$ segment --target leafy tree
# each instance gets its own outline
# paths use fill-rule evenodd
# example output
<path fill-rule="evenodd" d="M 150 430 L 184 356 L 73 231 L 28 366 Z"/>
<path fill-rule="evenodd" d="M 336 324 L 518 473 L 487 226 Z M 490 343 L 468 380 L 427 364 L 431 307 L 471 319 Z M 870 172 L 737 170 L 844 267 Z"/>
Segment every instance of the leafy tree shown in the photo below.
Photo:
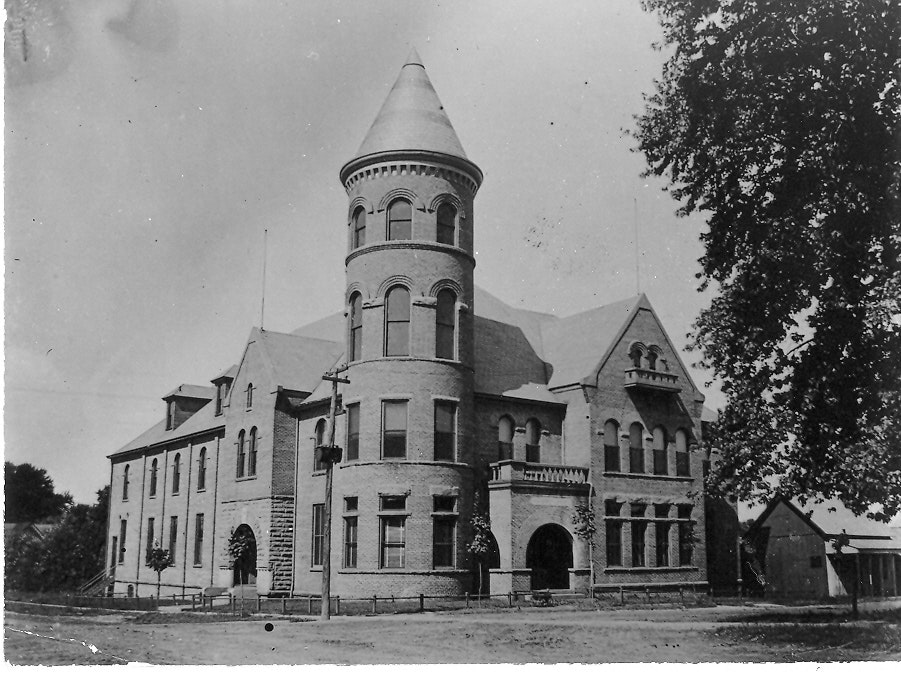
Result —
<path fill-rule="evenodd" d="M 55 492 L 53 481 L 44 469 L 36 467 L 28 463 L 16 464 L 6 461 L 4 465 L 5 497 L 5 522 L 36 522 L 60 517 L 74 501 L 68 491 L 61 494 Z"/>
<path fill-rule="evenodd" d="M 575 505 L 575 511 L 571 518 L 575 534 L 587 543 L 589 551 L 590 577 L 592 587 L 594 583 L 594 536 L 596 532 L 595 519 L 595 514 L 591 503 Z"/>
<path fill-rule="evenodd" d="M 160 596 L 161 580 L 161 575 L 164 570 L 174 565 L 170 551 L 162 548 L 158 541 L 154 541 L 153 545 L 147 556 L 146 562 L 146 566 L 154 571 L 157 575 L 157 599 L 159 600 Z"/>
<path fill-rule="evenodd" d="M 712 469 L 708 487 L 715 493 L 763 500 L 777 493 L 798 498 L 836 497 L 858 515 L 875 503 L 883 505 L 878 517 L 886 520 L 901 509 L 901 307 L 901 235 L 899 199 L 901 176 L 901 57 L 901 0 L 642 0 L 660 18 L 668 60 L 634 132 L 652 174 L 668 178 L 681 215 L 699 211 L 708 217 L 700 277 L 702 291 L 710 285 L 719 292 L 694 325 L 693 346 L 721 381 L 727 399 L 713 438 L 723 457 Z"/>
<path fill-rule="evenodd" d="M 467 551 L 477 560 L 478 572 L 478 595 L 482 595 L 484 586 L 483 577 L 483 566 L 488 559 L 491 551 L 491 543 L 492 539 L 490 517 L 479 504 L 477 499 L 474 507 L 474 511 L 470 522 L 472 537 L 467 546 Z"/>

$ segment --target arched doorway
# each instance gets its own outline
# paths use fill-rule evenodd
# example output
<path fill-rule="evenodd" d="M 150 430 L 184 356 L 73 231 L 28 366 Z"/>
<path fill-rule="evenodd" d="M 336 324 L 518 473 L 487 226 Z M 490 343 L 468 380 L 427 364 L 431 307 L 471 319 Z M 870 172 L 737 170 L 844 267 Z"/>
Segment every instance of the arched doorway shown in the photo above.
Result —
<path fill-rule="evenodd" d="M 233 533 L 229 541 L 229 548 L 237 550 L 238 554 L 233 559 L 233 585 L 256 585 L 257 551 L 255 537 L 251 528 L 246 524 L 242 524 Z"/>
<path fill-rule="evenodd" d="M 568 532 L 561 526 L 554 524 L 547 524 L 538 528 L 533 534 L 527 546 L 526 559 L 527 565 L 531 570 L 531 589 L 569 589 L 569 570 L 573 565 L 573 549 L 572 540 Z"/>

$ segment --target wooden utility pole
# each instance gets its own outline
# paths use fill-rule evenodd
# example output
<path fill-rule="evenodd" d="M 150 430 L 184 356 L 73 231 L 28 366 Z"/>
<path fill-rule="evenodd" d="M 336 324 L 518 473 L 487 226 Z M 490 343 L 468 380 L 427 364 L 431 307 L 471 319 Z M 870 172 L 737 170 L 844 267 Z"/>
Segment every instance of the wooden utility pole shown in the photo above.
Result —
<path fill-rule="evenodd" d="M 337 376 L 347 370 L 347 365 L 343 364 L 322 376 L 323 380 L 333 382 L 329 416 L 327 445 L 317 447 L 316 451 L 318 460 L 325 464 L 326 472 L 326 478 L 325 499 L 323 511 L 324 526 L 323 545 L 322 587 L 321 598 L 321 620 L 330 620 L 330 581 L 331 541 L 333 465 L 341 459 L 341 448 L 335 445 L 335 424 L 337 409 L 338 383 L 348 384 L 350 380 Z"/>

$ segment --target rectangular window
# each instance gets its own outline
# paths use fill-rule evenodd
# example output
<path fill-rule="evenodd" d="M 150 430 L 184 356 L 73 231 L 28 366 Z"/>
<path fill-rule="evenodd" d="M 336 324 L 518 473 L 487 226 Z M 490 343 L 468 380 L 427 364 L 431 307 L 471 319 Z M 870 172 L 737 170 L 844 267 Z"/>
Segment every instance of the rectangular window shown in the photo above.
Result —
<path fill-rule="evenodd" d="M 691 566 L 693 562 L 693 534 L 694 522 L 690 520 L 691 517 L 692 505 L 677 505 L 677 511 L 678 517 L 681 521 L 678 524 L 679 554 L 679 562 L 680 566 Z"/>
<path fill-rule="evenodd" d="M 151 551 L 154 545 L 155 531 L 155 518 L 148 518 L 147 525 L 147 533 L 145 557 L 145 561 L 149 560 Z"/>
<path fill-rule="evenodd" d="M 322 566 L 324 557 L 324 535 L 325 531 L 324 512 L 324 504 L 314 504 L 312 510 L 312 537 L 311 554 L 312 566 Z"/>
<path fill-rule="evenodd" d="M 669 518 L 670 505 L 668 504 L 654 504 L 654 516 L 657 518 Z"/>
<path fill-rule="evenodd" d="M 666 449 L 653 449 L 653 460 L 654 464 L 653 469 L 655 475 L 668 475 L 667 454 Z"/>
<path fill-rule="evenodd" d="M 383 458 L 406 458 L 407 414 L 407 401 L 385 401 L 383 405 L 383 431 L 382 454 Z"/>
<path fill-rule="evenodd" d="M 632 521 L 632 567 L 646 567 L 646 544 L 647 522 L 639 521 Z"/>
<path fill-rule="evenodd" d="M 360 416 L 360 408 L 359 404 L 354 404 L 346 406 L 347 416 L 347 434 L 346 461 L 356 461 L 359 457 Z"/>
<path fill-rule="evenodd" d="M 110 564 L 111 567 L 115 566 L 117 560 L 118 552 L 118 537 L 114 536 L 112 539 L 111 547 Z"/>
<path fill-rule="evenodd" d="M 436 461 L 454 461 L 456 457 L 456 425 L 457 407 L 455 403 L 447 401 L 435 401 L 434 433 L 434 457 Z"/>
<path fill-rule="evenodd" d="M 343 564 L 344 568 L 357 568 L 358 519 L 357 516 L 344 517 L 344 545 Z"/>
<path fill-rule="evenodd" d="M 630 473 L 637 473 L 641 474 L 645 472 L 644 459 L 644 448 L 640 447 L 630 446 Z"/>
<path fill-rule="evenodd" d="M 605 502 L 605 515 L 607 516 L 620 517 L 622 510 L 622 503 L 612 499 L 606 499 Z"/>
<path fill-rule="evenodd" d="M 170 519 L 169 546 L 169 552 L 173 564 L 175 563 L 177 542 L 178 517 L 173 515 Z"/>
<path fill-rule="evenodd" d="M 456 506 L 457 498 L 454 496 L 433 496 L 433 509 L 435 512 L 448 513 L 452 513 L 456 511 Z"/>
<path fill-rule="evenodd" d="M 433 562 L 434 568 L 443 568 L 454 567 L 455 555 L 454 556 L 456 521 L 454 518 L 446 517 L 435 517 L 433 520 Z"/>
<path fill-rule="evenodd" d="M 646 510 L 647 506 L 643 503 L 633 503 L 630 507 L 630 513 L 631 517 L 636 518 L 643 518 L 646 514 Z"/>
<path fill-rule="evenodd" d="M 354 512 L 358 510 L 358 497 L 354 496 L 355 497 L 344 497 L 344 508 L 345 512 Z"/>
<path fill-rule="evenodd" d="M 195 521 L 195 529 L 194 550 L 193 563 L 196 567 L 202 565 L 203 535 L 204 537 L 204 515 L 201 513 L 197 513 Z"/>
<path fill-rule="evenodd" d="M 536 444 L 526 444 L 526 461 L 530 463 L 540 463 L 541 459 L 540 454 L 540 445 Z"/>
<path fill-rule="evenodd" d="M 620 457 L 620 450 L 619 446 L 609 445 L 605 445 L 604 449 L 605 471 L 612 472 L 618 472 L 621 470 Z"/>
<path fill-rule="evenodd" d="M 400 510 L 402 511 L 406 509 L 406 496 L 400 495 L 388 495 L 380 497 L 380 510 Z"/>
<path fill-rule="evenodd" d="M 671 526 L 669 522 L 657 522 L 655 526 L 656 562 L 657 567 L 665 567 L 669 566 L 669 544 L 670 530 Z"/>
<path fill-rule="evenodd" d="M 622 521 L 607 520 L 605 524 L 606 532 L 606 554 L 607 566 L 622 566 Z"/>
<path fill-rule="evenodd" d="M 126 545 L 127 520 L 120 520 L 120 530 L 119 541 L 120 547 L 118 551 L 118 563 L 122 564 L 124 561 Z"/>
<path fill-rule="evenodd" d="M 405 516 L 382 516 L 381 521 L 381 553 L 380 567 L 385 568 L 404 568 L 405 564 Z"/>
<path fill-rule="evenodd" d="M 690 476 L 690 471 L 689 452 L 677 451 L 676 454 L 676 472 L 677 476 Z"/>

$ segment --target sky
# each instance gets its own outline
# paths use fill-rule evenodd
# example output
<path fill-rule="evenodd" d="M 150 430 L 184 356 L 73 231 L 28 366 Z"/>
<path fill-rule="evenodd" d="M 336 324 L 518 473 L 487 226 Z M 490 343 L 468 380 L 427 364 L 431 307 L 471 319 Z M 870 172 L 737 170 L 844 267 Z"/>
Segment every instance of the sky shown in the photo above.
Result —
<path fill-rule="evenodd" d="M 204 384 L 238 360 L 252 326 L 260 324 L 265 230 L 267 231 L 264 326 L 286 332 L 342 309 L 347 200 L 337 171 L 354 156 L 412 46 L 416 48 L 468 155 L 486 174 L 474 212 L 477 284 L 511 305 L 565 316 L 645 291 L 688 365 L 699 359 L 684 349 L 692 322 L 711 297 L 697 292 L 703 218 L 680 218 L 662 180 L 640 176 L 646 165 L 628 135 L 665 57 L 651 46 L 661 35 L 654 16 L 641 11 L 638 0 L 437 2 L 432 0 L 378 2 L 207 0 L 12 0 L 20 20 L 7 33 L 5 83 L 5 379 L 4 424 L 5 460 L 45 467 L 57 486 L 87 504 L 110 478 L 107 456 L 164 417 L 163 396 L 182 383 Z M 706 390 L 709 408 L 723 405 L 716 385 Z M 696 384 L 706 385 L 708 373 L 694 369 Z"/>

